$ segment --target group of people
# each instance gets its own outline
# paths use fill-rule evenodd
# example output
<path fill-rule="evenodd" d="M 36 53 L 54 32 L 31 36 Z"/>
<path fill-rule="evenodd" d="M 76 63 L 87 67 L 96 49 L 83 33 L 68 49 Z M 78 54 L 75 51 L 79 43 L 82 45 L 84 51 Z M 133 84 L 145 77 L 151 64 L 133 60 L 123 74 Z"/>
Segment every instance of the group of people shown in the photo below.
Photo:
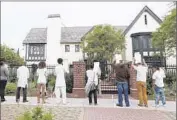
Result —
<path fill-rule="evenodd" d="M 143 107 L 143 106 L 148 107 L 147 87 L 147 79 L 148 67 L 144 60 L 144 58 L 142 63 L 140 62 L 136 62 L 136 61 L 134 58 L 133 61 L 131 65 L 132 70 L 134 69 L 136 72 L 136 84 L 138 97 L 139 101 L 138 106 Z M 127 66 L 121 63 L 117 65 L 114 65 L 114 69 L 115 69 L 117 85 L 118 93 L 118 101 L 117 106 L 123 107 L 123 100 L 122 93 L 124 94 L 126 107 L 129 107 L 130 105 L 129 99 L 128 96 L 128 81 L 130 78 L 130 72 L 127 67 Z M 155 106 L 158 107 L 159 105 L 159 100 L 162 100 L 162 105 L 165 106 L 166 104 L 165 96 L 164 91 L 164 84 L 163 80 L 165 77 L 165 73 L 163 69 L 158 66 L 153 66 L 152 84 L 155 94 Z"/>
<path fill-rule="evenodd" d="M 116 105 L 120 107 L 123 107 L 123 96 L 124 94 L 124 98 L 126 107 L 129 107 L 130 105 L 128 94 L 129 87 L 128 83 L 130 79 L 130 72 L 128 68 L 128 66 L 121 62 L 121 63 L 118 64 L 114 63 L 113 68 L 113 70 L 115 74 L 115 79 L 117 87 L 118 93 L 118 102 Z M 131 66 L 132 69 L 136 70 L 136 78 L 137 94 L 139 101 L 138 106 L 143 107 L 143 106 L 148 107 L 147 89 L 147 85 L 146 83 L 147 79 L 148 67 L 144 60 L 144 58 L 142 64 L 141 62 L 137 62 L 134 58 Z M 92 104 L 92 95 L 94 95 L 94 104 L 97 105 L 97 95 L 98 83 L 98 79 L 101 74 L 100 70 L 98 68 L 100 67 L 96 66 L 99 63 L 95 62 L 94 61 L 94 65 L 90 65 L 90 69 L 86 71 L 87 79 L 87 83 L 85 87 L 86 93 L 89 99 L 89 104 Z M 165 73 L 163 69 L 158 66 L 154 66 L 153 69 L 153 73 L 152 78 L 153 82 L 152 84 L 155 94 L 155 106 L 158 107 L 159 105 L 159 100 L 163 101 L 162 102 L 162 105 L 165 106 L 166 104 L 165 96 L 164 91 L 164 84 L 163 80 L 165 77 Z"/>
<path fill-rule="evenodd" d="M 130 78 L 130 72 L 128 68 L 125 64 L 121 63 L 118 64 L 114 63 L 113 67 L 115 74 L 115 78 L 117 86 L 118 94 L 118 101 L 117 106 L 123 107 L 123 98 L 122 94 L 124 94 L 124 96 L 126 107 L 129 107 L 130 105 L 128 94 L 129 87 L 128 82 Z M 135 58 L 131 65 L 131 68 L 137 71 L 136 81 L 137 85 L 138 94 L 139 102 L 138 106 L 142 107 L 143 106 L 148 107 L 148 101 L 146 87 L 147 89 L 146 81 L 147 77 L 148 67 L 144 60 L 143 59 L 143 63 L 139 62 L 135 64 Z M 89 66 L 91 67 L 86 71 L 86 76 L 87 80 L 85 88 L 86 94 L 88 96 L 90 106 L 92 103 L 92 95 L 94 95 L 94 104 L 97 105 L 97 95 L 98 89 L 99 79 L 101 75 L 101 72 L 98 61 L 94 61 L 94 64 Z M 55 86 L 54 92 L 57 100 L 57 104 L 61 102 L 60 96 L 62 95 L 62 103 L 66 105 L 66 90 L 65 73 L 69 72 L 65 70 L 63 66 L 63 60 L 64 59 L 60 58 L 57 60 L 58 64 L 55 68 L 55 69 L 54 73 L 56 77 Z M 163 80 L 165 77 L 165 73 L 161 67 L 155 66 L 154 68 L 154 72 L 152 76 L 153 82 L 153 88 L 155 92 L 155 105 L 158 106 L 159 104 L 159 100 L 161 99 L 164 106 L 166 104 L 164 92 L 164 84 Z M 25 63 L 17 69 L 17 76 L 18 80 L 17 83 L 16 102 L 20 102 L 20 91 L 22 88 L 23 92 L 23 102 L 28 102 L 27 97 L 28 80 L 30 76 L 29 74 L 29 70 L 25 65 Z M 40 92 L 42 96 L 42 103 L 45 103 L 45 97 L 47 78 L 48 74 L 47 73 L 46 63 L 41 61 L 38 65 L 37 74 L 38 78 L 37 79 L 37 103 L 40 103 Z M 0 90 L 1 102 L 5 102 L 5 89 L 7 82 L 9 74 L 8 69 L 6 64 L 1 60 L 0 63 Z"/>
<path fill-rule="evenodd" d="M 57 60 L 58 64 L 55 68 L 54 73 L 56 77 L 55 87 L 54 91 L 57 101 L 57 103 L 61 103 L 60 95 L 61 96 L 62 94 L 62 103 L 65 104 L 66 104 L 66 86 L 65 77 L 65 73 L 68 73 L 68 71 L 64 69 L 63 64 L 63 60 L 64 59 L 60 58 Z M 27 94 L 28 82 L 30 76 L 29 71 L 24 62 L 24 64 L 17 69 L 17 83 L 16 100 L 17 104 L 20 100 L 20 94 L 21 88 L 23 91 L 23 102 L 28 102 L 27 98 Z M 40 103 L 40 95 L 42 95 L 42 102 L 44 105 L 45 101 L 45 97 L 47 78 L 48 74 L 47 73 L 46 63 L 45 62 L 41 62 L 38 64 L 37 75 L 37 103 Z M 1 102 L 4 102 L 5 100 L 5 96 L 4 98 L 5 93 L 5 89 L 9 75 L 8 67 L 7 66 L 2 59 L 0 62 L 0 73 L 1 71 L 0 78 L 0 90 Z"/>

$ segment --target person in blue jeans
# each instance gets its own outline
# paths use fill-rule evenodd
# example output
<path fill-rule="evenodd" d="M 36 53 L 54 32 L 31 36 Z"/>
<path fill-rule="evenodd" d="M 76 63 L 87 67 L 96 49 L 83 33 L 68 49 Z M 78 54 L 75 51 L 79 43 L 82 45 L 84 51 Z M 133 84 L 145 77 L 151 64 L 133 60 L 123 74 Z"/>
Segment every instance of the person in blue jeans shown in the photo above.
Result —
<path fill-rule="evenodd" d="M 116 79 L 118 94 L 118 103 L 116 105 L 120 107 L 123 107 L 123 98 L 122 94 L 124 94 L 124 96 L 126 107 L 129 107 L 130 106 L 128 94 L 128 89 L 129 91 L 128 86 L 128 81 L 130 76 L 128 68 L 125 64 L 121 63 L 120 64 L 114 65 L 114 70 L 116 75 Z"/>
<path fill-rule="evenodd" d="M 163 80 L 166 76 L 165 77 L 165 72 L 162 70 L 164 69 L 162 69 L 157 66 L 155 68 L 155 72 L 154 72 L 152 77 L 153 81 L 153 85 L 155 93 L 155 107 L 158 107 L 159 105 L 159 101 L 161 98 L 162 104 L 164 107 L 166 104 L 165 96 L 164 91 L 164 84 Z"/>

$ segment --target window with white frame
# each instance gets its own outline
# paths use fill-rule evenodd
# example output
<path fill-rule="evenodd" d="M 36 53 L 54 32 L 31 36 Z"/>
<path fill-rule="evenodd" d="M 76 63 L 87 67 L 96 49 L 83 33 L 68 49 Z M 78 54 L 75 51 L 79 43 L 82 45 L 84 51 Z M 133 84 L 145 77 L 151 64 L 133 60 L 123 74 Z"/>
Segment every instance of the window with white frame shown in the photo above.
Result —
<path fill-rule="evenodd" d="M 65 52 L 70 52 L 70 45 L 65 45 Z"/>
<path fill-rule="evenodd" d="M 80 52 L 80 46 L 79 45 L 75 45 L 75 52 Z"/>

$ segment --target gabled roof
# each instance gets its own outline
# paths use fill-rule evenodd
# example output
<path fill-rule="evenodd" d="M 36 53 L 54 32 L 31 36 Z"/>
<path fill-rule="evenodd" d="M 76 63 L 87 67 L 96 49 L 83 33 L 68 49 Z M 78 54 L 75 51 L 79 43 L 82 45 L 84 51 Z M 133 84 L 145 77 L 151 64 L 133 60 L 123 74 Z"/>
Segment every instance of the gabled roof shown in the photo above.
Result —
<path fill-rule="evenodd" d="M 32 28 L 28 34 L 23 42 L 23 44 L 30 43 L 47 43 L 47 28 Z"/>
<path fill-rule="evenodd" d="M 94 27 L 92 26 L 84 26 L 80 27 L 62 27 L 61 30 L 61 43 L 77 43 L 81 42 L 82 37 L 87 33 Z M 47 28 L 32 28 L 23 42 L 23 44 L 36 43 L 47 43 Z M 124 31 L 126 28 L 126 26 L 115 26 L 116 29 L 120 29 Z"/>
<path fill-rule="evenodd" d="M 128 32 L 133 26 L 141 16 L 144 12 L 145 12 L 149 13 L 160 25 L 162 22 L 162 21 L 151 9 L 147 6 L 145 6 L 135 18 L 129 26 L 128 26 L 124 32 L 124 34 L 127 34 Z"/>
<path fill-rule="evenodd" d="M 63 27 L 61 30 L 61 43 L 74 43 L 81 42 L 81 38 L 93 27 L 91 26 L 85 26 L 87 27 L 81 26 L 83 27 Z"/>

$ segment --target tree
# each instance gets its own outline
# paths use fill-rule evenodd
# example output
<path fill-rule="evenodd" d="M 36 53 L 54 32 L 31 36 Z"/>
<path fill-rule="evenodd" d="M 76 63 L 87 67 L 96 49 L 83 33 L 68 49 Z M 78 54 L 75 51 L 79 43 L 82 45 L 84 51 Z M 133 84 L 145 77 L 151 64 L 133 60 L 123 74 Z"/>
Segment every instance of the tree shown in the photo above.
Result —
<path fill-rule="evenodd" d="M 84 53 L 87 53 L 88 58 L 91 62 L 93 59 L 102 60 L 108 60 L 109 62 L 113 62 L 113 57 L 114 55 L 119 53 L 120 54 L 125 47 L 124 42 L 125 44 L 125 39 L 122 31 L 121 30 L 117 30 L 113 27 L 110 25 L 98 25 L 94 27 L 92 31 L 87 34 L 83 39 L 81 43 L 81 48 L 82 48 Z"/>
<path fill-rule="evenodd" d="M 159 28 L 158 27 L 157 31 L 152 34 L 152 40 L 153 46 L 155 46 L 159 48 L 165 48 L 164 51 L 168 57 L 169 56 L 176 55 L 176 52 L 175 54 L 174 50 L 176 47 L 176 9 L 172 9 L 169 15 L 166 16 L 163 22 Z"/>
<path fill-rule="evenodd" d="M 10 48 L 9 47 L 5 45 L 1 45 L 0 47 L 1 53 L 1 58 L 2 58 L 8 63 L 12 65 L 12 64 L 15 65 L 20 65 L 24 62 L 23 58 L 22 58 Z"/>

